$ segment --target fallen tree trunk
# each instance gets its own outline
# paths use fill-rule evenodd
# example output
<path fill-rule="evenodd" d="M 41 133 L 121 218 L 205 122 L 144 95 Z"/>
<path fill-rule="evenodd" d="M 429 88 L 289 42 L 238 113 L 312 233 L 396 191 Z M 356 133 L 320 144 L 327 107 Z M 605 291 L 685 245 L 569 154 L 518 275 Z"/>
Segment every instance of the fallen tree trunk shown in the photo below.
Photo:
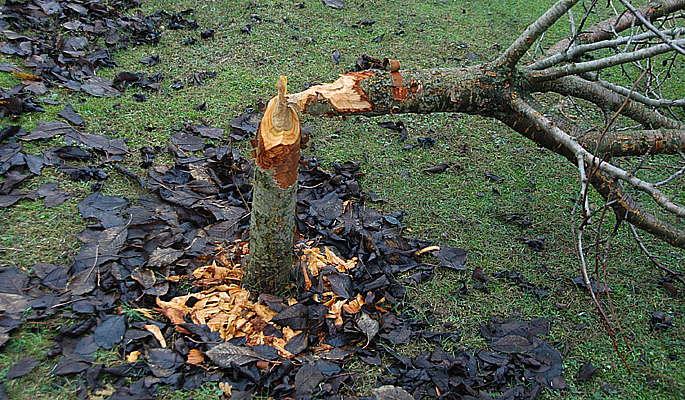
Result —
<path fill-rule="evenodd" d="M 581 44 L 568 50 L 575 40 L 560 41 L 544 58 L 526 66 L 518 66 L 521 58 L 541 35 L 561 16 L 568 12 L 578 0 L 561 0 L 534 23 L 496 60 L 469 67 L 411 71 L 394 71 L 369 70 L 344 74 L 335 82 L 313 86 L 302 92 L 288 95 L 288 103 L 301 112 L 317 116 L 340 116 L 353 114 L 370 116 L 403 113 L 459 112 L 496 118 L 536 143 L 561 155 L 579 168 L 582 185 L 591 184 L 612 206 L 619 220 L 626 219 L 634 225 L 678 247 L 685 247 L 685 227 L 679 219 L 685 217 L 685 207 L 661 190 L 663 186 L 685 175 L 685 168 L 671 166 L 677 171 L 659 182 L 652 182 L 636 177 L 636 171 L 623 170 L 612 163 L 618 157 L 685 153 L 685 126 L 672 112 L 668 115 L 659 111 L 661 107 L 685 104 L 685 99 L 653 99 L 622 87 L 597 79 L 597 73 L 612 66 L 638 62 L 679 49 L 681 28 L 672 26 L 656 29 L 648 22 L 685 8 L 685 0 L 670 0 L 665 10 L 646 9 L 647 33 L 631 32 L 641 40 L 634 48 L 625 47 L 618 55 L 600 56 L 590 61 L 576 63 L 567 56 L 567 50 L 579 56 L 598 49 L 617 48 L 617 44 L 631 43 L 632 36 L 620 36 L 616 33 L 575 37 Z M 556 93 L 592 103 L 607 115 L 615 114 L 605 128 L 583 132 L 561 116 L 549 117 L 533 97 L 536 93 Z M 651 209 L 676 217 L 669 222 L 649 211 L 627 194 L 635 191 L 642 192 L 650 196 L 655 204 Z M 642 126 L 620 132 L 609 130 L 618 113 L 636 122 Z M 586 29 L 591 32 L 600 32 L 608 22 L 604 21 Z M 649 71 L 645 70 L 635 81 L 635 87 Z M 649 42 L 654 39 L 665 38 L 663 42 Z M 590 210 L 584 208 L 583 215 L 591 215 Z M 611 20 L 626 20 L 616 17 Z"/>
<path fill-rule="evenodd" d="M 258 292 L 276 293 L 284 288 L 289 282 L 293 260 L 292 256 L 293 238 L 295 227 L 295 212 L 298 170 L 300 156 L 301 130 L 299 117 L 296 111 L 286 103 L 287 80 L 282 76 L 277 83 L 278 95 L 269 101 L 257 133 L 257 138 L 253 140 L 253 158 L 255 162 L 250 231 L 249 254 L 244 283 Z"/>

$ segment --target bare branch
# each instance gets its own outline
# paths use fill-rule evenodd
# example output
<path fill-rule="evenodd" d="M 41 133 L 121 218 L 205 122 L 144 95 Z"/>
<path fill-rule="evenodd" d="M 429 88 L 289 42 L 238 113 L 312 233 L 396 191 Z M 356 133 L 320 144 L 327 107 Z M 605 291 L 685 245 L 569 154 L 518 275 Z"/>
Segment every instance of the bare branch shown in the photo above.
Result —
<path fill-rule="evenodd" d="M 552 81 L 539 83 L 534 85 L 531 90 L 534 92 L 541 92 L 552 91 L 564 95 L 572 96 L 592 102 L 601 108 L 605 110 L 617 111 L 625 101 L 625 96 L 624 96 L 606 88 L 597 83 L 575 76 L 567 76 Z M 656 128 L 685 129 L 685 125 L 679 122 L 666 117 L 659 113 L 635 101 L 630 100 L 620 113 L 647 127 Z"/>
<path fill-rule="evenodd" d="M 595 132 L 589 132 L 575 138 L 578 143 L 586 149 L 591 149 L 599 155 L 609 155 L 613 157 L 639 156 L 647 154 L 676 154 L 681 151 L 685 151 L 685 129 L 681 130 L 675 129 L 660 129 L 658 130 L 637 130 L 617 131 L 607 132 L 600 142 L 599 134 Z M 658 183 L 654 186 L 660 186 Z"/>
<path fill-rule="evenodd" d="M 597 82 L 601 85 L 622 95 L 628 96 L 632 99 L 648 106 L 657 107 L 663 107 L 676 106 L 685 107 L 685 98 L 676 100 L 668 99 L 652 99 L 639 93 L 632 91 L 629 89 L 598 78 Z"/>
<path fill-rule="evenodd" d="M 618 65 L 650 58 L 655 56 L 673 51 L 672 45 L 666 44 L 660 44 L 654 46 L 626 53 L 622 53 L 600 59 L 578 63 L 573 63 L 545 70 L 541 72 L 529 72 L 528 76 L 530 77 L 531 82 L 538 82 L 550 80 L 565 76 L 574 75 L 600 70 Z M 671 44 L 681 44 L 685 45 L 685 39 L 673 40 Z"/>
<path fill-rule="evenodd" d="M 632 12 L 642 23 L 645 26 L 651 31 L 658 35 L 664 42 L 670 46 L 675 50 L 682 55 L 685 55 L 685 50 L 677 44 L 673 42 L 657 28 L 638 11 L 629 1 L 625 0 L 620 0 L 622 4 Z"/>
<path fill-rule="evenodd" d="M 666 179 L 655 184 L 656 187 L 662 186 L 666 185 L 675 179 L 679 178 L 685 174 L 685 164 L 682 168 L 675 173 L 670 176 Z M 685 158 L 685 154 L 684 156 L 682 152 L 680 152 L 681 157 Z"/>
<path fill-rule="evenodd" d="M 626 182 L 640 191 L 649 194 L 657 204 L 665 210 L 680 217 L 685 217 L 685 207 L 679 205 L 673 202 L 652 184 L 636 177 L 626 171 L 611 164 L 607 163 L 596 157 L 577 142 L 569 135 L 554 125 L 550 120 L 514 94 L 510 103 L 513 108 L 528 118 L 536 120 L 541 129 L 542 129 L 552 136 L 563 146 L 573 153 L 575 157 L 583 156 L 587 164 L 591 165 L 612 177 Z"/>
<path fill-rule="evenodd" d="M 599 171 L 590 177 L 590 183 L 605 200 L 611 199 L 609 204 L 619 219 L 625 219 L 641 229 L 676 247 L 685 248 L 685 230 L 677 227 L 658 218 L 646 210 L 629 196 L 625 194 L 619 182 L 611 178 L 605 173 Z M 539 145 L 552 151 L 562 156 L 576 165 L 576 159 L 573 153 L 556 140 L 539 126 L 539 121 L 524 116 L 512 110 L 503 110 L 502 114 L 497 116 L 502 122 Z"/>
<path fill-rule="evenodd" d="M 613 38 L 617 34 L 622 32 L 629 28 L 641 25 L 641 21 L 635 17 L 634 13 L 621 13 L 588 28 L 574 40 L 578 44 L 584 44 L 593 43 Z M 652 21 L 680 10 L 685 9 L 685 0 L 664 0 L 657 2 L 651 2 L 647 5 L 637 9 L 640 14 L 644 16 L 647 20 Z M 569 47 L 570 39 L 563 39 L 550 48 L 547 52 L 548 55 L 555 54 Z"/>
<path fill-rule="evenodd" d="M 644 243 L 639 236 L 638 232 L 636 231 L 635 226 L 629 223 L 629 226 L 634 237 L 636 241 L 641 249 L 650 260 L 660 269 L 672 275 L 676 279 L 685 285 L 685 280 L 681 273 L 675 271 L 667 267 L 666 267 L 657 260 L 646 247 Z"/>
<path fill-rule="evenodd" d="M 588 192 L 589 180 L 586 173 L 586 164 L 583 156 L 581 155 L 577 157 L 577 165 L 579 172 L 581 184 L 580 196 L 580 200 L 582 204 L 582 214 L 583 218 L 589 219 L 591 214 Z"/>
<path fill-rule="evenodd" d="M 607 40 L 581 45 L 573 46 L 568 49 L 537 61 L 526 68 L 533 70 L 542 70 L 558 64 L 562 62 L 572 62 L 582 55 L 592 51 L 608 48 L 614 48 L 629 43 L 643 41 L 657 37 L 656 33 L 650 31 L 638 35 L 630 36 L 624 36 L 611 40 Z M 680 27 L 668 30 L 660 31 L 661 35 L 675 37 L 685 32 L 685 28 Z"/>
<path fill-rule="evenodd" d="M 618 181 L 610 178 L 605 174 L 599 172 L 591 177 L 591 183 L 604 199 L 616 199 L 619 201 L 612 201 L 611 206 L 618 218 L 625 218 L 628 222 L 676 247 L 685 248 L 685 230 L 681 229 L 654 216 L 633 200 L 633 198 L 625 194 L 623 189 Z"/>
<path fill-rule="evenodd" d="M 501 66 L 509 70 L 513 69 L 515 65 L 519 62 L 521 58 L 541 35 L 563 15 L 580 0 L 560 0 L 555 4 L 546 12 L 525 30 L 494 63 Z"/>

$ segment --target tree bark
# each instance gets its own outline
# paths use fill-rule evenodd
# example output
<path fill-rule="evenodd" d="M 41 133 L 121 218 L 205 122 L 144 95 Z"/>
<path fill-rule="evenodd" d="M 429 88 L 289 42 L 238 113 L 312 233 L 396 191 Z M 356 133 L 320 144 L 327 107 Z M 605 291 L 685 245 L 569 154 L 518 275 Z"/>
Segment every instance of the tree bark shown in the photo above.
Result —
<path fill-rule="evenodd" d="M 300 155 L 301 134 L 299 117 L 296 110 L 286 104 L 286 78 L 281 76 L 277 84 L 279 94 L 269 101 L 257 133 L 257 139 L 253 140 L 253 158 L 255 165 L 250 231 L 249 254 L 245 278 L 245 282 L 250 288 L 260 292 L 279 293 L 289 282 L 293 260 L 292 253 L 295 224 L 295 214 L 298 170 Z"/>
<path fill-rule="evenodd" d="M 497 119 L 541 146 L 561 155 L 579 169 L 584 216 L 590 215 L 586 189 L 589 183 L 610 203 L 619 219 L 624 219 L 678 247 L 685 247 L 685 229 L 681 229 L 685 206 L 678 203 L 677 188 L 664 191 L 664 187 L 685 175 L 685 167 L 673 164 L 658 172 L 671 174 L 659 182 L 651 182 L 637 176 L 646 174 L 638 168 L 634 171 L 623 169 L 614 162 L 617 157 L 680 154 L 685 158 L 685 125 L 671 108 L 685 104 L 685 99 L 663 98 L 661 92 L 666 80 L 680 72 L 674 58 L 685 52 L 680 46 L 685 43 L 681 37 L 683 15 L 668 15 L 685 9 L 685 0 L 662 0 L 638 9 L 622 0 L 628 10 L 590 27 L 584 27 L 585 18 L 577 28 L 570 12 L 579 0 L 560 0 L 533 23 L 494 61 L 461 68 L 412 71 L 398 71 L 397 67 L 389 72 L 373 70 L 344 74 L 335 82 L 311 87 L 302 92 L 290 95 L 287 102 L 302 112 L 318 116 L 330 116 L 354 114 L 367 116 L 402 113 L 455 112 L 480 115 Z M 607 116 L 606 127 L 583 132 L 564 116 L 549 116 L 534 99 L 533 94 L 550 92 L 582 99 L 594 104 Z M 540 59 L 529 65 L 520 65 L 522 58 L 555 22 L 568 13 L 573 38 L 559 41 Z M 600 79 L 600 72 L 613 66 L 629 64 L 639 72 L 633 77 L 623 68 L 633 86 L 629 89 Z M 629 131 L 615 131 L 612 126 L 619 114 L 640 124 Z M 648 193 L 654 207 L 644 207 L 627 193 Z M 653 56 L 678 51 L 669 59 L 660 58 L 661 69 L 656 69 Z M 654 210 L 676 218 L 669 224 L 648 211 Z M 585 12 L 586 18 L 597 9 L 594 1 Z M 645 68 L 639 63 L 650 58 Z"/>
<path fill-rule="evenodd" d="M 530 120 L 513 109 L 514 98 L 529 97 L 530 92 L 546 90 L 567 91 L 589 99 L 585 93 L 569 82 L 570 78 L 560 78 L 544 88 L 538 84 L 533 86 L 523 71 L 510 72 L 495 63 L 486 63 L 466 68 L 392 72 L 368 71 L 345 74 L 335 82 L 312 87 L 302 92 L 288 96 L 289 103 L 303 113 L 319 116 L 330 116 L 354 114 L 367 116 L 402 113 L 458 112 L 480 115 L 498 119 L 541 146 L 560 154 L 576 165 L 577 157 L 570 148 L 541 127 L 541 121 Z M 597 151 L 608 156 L 643 155 L 648 153 L 673 154 L 685 151 L 685 131 L 682 124 L 668 119 L 645 107 L 630 101 L 621 109 L 621 103 L 626 98 L 618 94 L 612 96 L 596 94 L 594 100 L 608 108 L 652 126 L 677 128 L 629 136 L 611 133 L 600 138 L 601 132 L 590 132 L 574 139 L 590 153 Z M 677 228 L 648 213 L 631 198 L 627 197 L 610 173 L 598 171 L 589 181 L 605 198 L 622 199 L 612 205 L 620 219 L 627 218 L 631 223 L 677 247 L 685 247 L 685 230 Z M 603 88 L 591 85 L 599 93 Z M 657 190 L 646 184 L 648 190 Z M 612 167 L 604 162 L 603 167 Z"/>

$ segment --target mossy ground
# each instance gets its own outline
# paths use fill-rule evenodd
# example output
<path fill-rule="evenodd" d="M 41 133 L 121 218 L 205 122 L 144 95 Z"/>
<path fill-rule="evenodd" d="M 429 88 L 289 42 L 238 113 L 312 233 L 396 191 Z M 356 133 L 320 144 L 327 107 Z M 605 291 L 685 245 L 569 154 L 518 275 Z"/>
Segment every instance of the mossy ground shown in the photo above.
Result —
<path fill-rule="evenodd" d="M 377 127 L 382 118 L 323 119 L 303 117 L 303 124 L 315 125 L 310 153 L 332 161 L 362 160 L 363 186 L 389 201 L 380 207 L 385 211 L 406 210 L 407 234 L 469 250 L 468 267 L 480 267 L 489 274 L 504 270 L 518 270 L 534 283 L 546 287 L 549 295 L 541 300 L 520 291 L 514 284 L 494 279 L 488 285 L 489 293 L 473 290 L 465 295 L 459 292 L 462 280 L 469 281 L 471 275 L 438 269 L 432 281 L 409 288 L 410 300 L 417 308 L 433 311 L 439 327 L 459 330 L 465 336 L 457 346 L 483 347 L 477 326 L 493 316 L 522 318 L 545 317 L 555 320 L 550 340 L 567 352 L 564 368 L 571 390 L 544 394 L 546 398 L 578 398 L 679 399 L 685 397 L 685 324 L 681 323 L 685 309 L 682 298 L 671 298 L 656 284 L 661 273 L 642 255 L 625 227 L 614 238 L 605 264 L 614 308 L 604 300 L 611 318 L 620 322 L 627 341 L 617 340 L 632 373 L 622 364 L 588 296 L 567 279 L 579 274 L 570 227 L 570 212 L 579 187 L 575 168 L 557 156 L 539 148 L 496 121 L 479 117 L 447 115 L 399 115 L 409 129 L 408 143 L 415 143 L 418 137 L 433 136 L 436 146 L 403 151 L 396 133 Z M 553 1 L 379 0 L 347 0 L 343 11 L 324 7 L 319 0 L 294 1 L 144 0 L 141 12 L 148 14 L 162 8 L 172 14 L 192 7 L 202 29 L 215 29 L 215 39 L 201 40 L 198 31 L 165 31 L 160 44 L 133 47 L 116 54 L 120 67 L 100 72 L 109 78 L 122 71 L 161 73 L 166 77 L 159 92 L 146 92 L 147 102 L 134 102 L 131 88 L 118 98 L 98 98 L 56 89 L 48 95 L 61 103 L 42 114 L 28 114 L 12 122 L 33 130 L 39 119 L 50 120 L 69 102 L 85 118 L 88 129 L 127 138 L 132 152 L 124 164 L 141 175 L 139 146 L 165 146 L 174 125 L 207 123 L 229 129 L 229 120 L 275 94 L 274 85 L 279 75 L 287 75 L 291 92 L 299 91 L 305 84 L 328 82 L 350 69 L 360 54 L 399 59 L 404 69 L 457 66 L 492 59 Z M 78 215 L 77 202 L 90 192 L 89 184 L 69 182 L 63 174 L 52 171 L 25 184 L 25 190 L 53 180 L 76 197 L 57 207 L 46 210 L 40 202 L 24 201 L 0 212 L 0 263 L 29 270 L 35 262 L 66 263 L 78 251 L 78 242 L 72 235 L 87 225 Z M 4 383 L 11 399 L 75 399 L 75 381 L 47 375 L 57 361 L 47 360 L 27 376 Z M 42 360 L 63 320 L 27 324 L 15 333 L 0 355 L 0 378 L 19 359 L 30 355 Z M 663 263 L 677 269 L 685 265 L 684 253 L 645 236 L 644 240 Z M 145 193 L 111 169 L 111 178 L 104 184 L 103 193 L 135 198 Z M 162 399 L 217 399 L 217 386 L 209 384 L 192 393 L 162 389 Z M 367 393 L 384 369 L 355 362 L 363 392 Z M 674 317 L 674 326 L 665 333 L 649 331 L 648 320 L 653 311 L 663 311 Z M 600 368 L 590 382 L 574 382 L 575 371 L 587 360 Z M 217 76 L 200 86 L 188 86 L 187 77 L 195 71 L 217 71 Z M 533 225 L 524 229 L 504 221 L 513 213 L 526 213 Z M 545 249 L 537 253 L 521 242 L 520 237 L 545 237 Z M 455 164 L 440 175 L 423 174 L 422 169 L 443 162 Z M 138 62 L 139 58 L 157 53 L 163 62 L 151 68 Z M 0 82 L 4 88 L 19 83 L 15 77 L 2 73 Z M 115 350 L 97 356 L 111 363 L 123 357 Z M 430 345 L 418 342 L 398 350 L 414 353 Z M 496 184 L 484 177 L 486 170 L 506 179 Z M 55 142 L 24 146 L 29 152 L 60 142 Z M 352 27 L 363 19 L 375 20 L 373 27 Z M 336 49 L 341 51 L 340 64 L 331 63 L 330 55 Z M 175 79 L 187 84 L 179 91 L 169 88 Z M 180 44 L 189 36 L 198 39 L 191 47 Z M 249 36 L 239 29 L 246 24 L 253 24 Z M 554 29 L 548 36 L 559 35 L 565 25 Z M 0 60 L 20 64 L 19 60 L 1 56 Z M 206 101 L 206 112 L 193 108 Z M 246 144 L 236 145 L 247 154 Z"/>

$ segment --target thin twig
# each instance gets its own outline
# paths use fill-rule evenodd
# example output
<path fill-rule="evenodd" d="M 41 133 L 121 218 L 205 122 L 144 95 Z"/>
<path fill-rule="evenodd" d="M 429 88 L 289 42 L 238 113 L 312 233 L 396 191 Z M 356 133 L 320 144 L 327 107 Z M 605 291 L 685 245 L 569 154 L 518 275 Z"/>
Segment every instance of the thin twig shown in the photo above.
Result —
<path fill-rule="evenodd" d="M 640 13 L 629 1 L 625 0 L 620 0 L 622 4 L 632 12 L 648 29 L 658 35 L 664 42 L 670 46 L 680 54 L 685 55 L 685 49 L 684 49 L 668 39 L 665 35 Z"/>
<path fill-rule="evenodd" d="M 623 53 L 612 56 L 605 57 L 590 61 L 584 62 L 573 63 L 549 69 L 539 72 L 532 72 L 529 74 L 531 82 L 535 83 L 540 82 L 547 81 L 570 75 L 575 75 L 588 72 L 602 70 L 611 67 L 632 62 L 651 58 L 655 56 L 673 51 L 673 48 L 667 44 L 661 44 L 627 53 Z M 685 45 L 685 39 L 678 39 L 672 43 Z"/>
<path fill-rule="evenodd" d="M 642 41 L 656 37 L 656 34 L 652 32 L 646 32 L 639 35 L 631 36 L 622 36 L 615 39 L 607 40 L 571 47 L 567 51 L 561 52 L 540 60 L 529 66 L 527 68 L 534 70 L 542 70 L 550 67 L 564 61 L 570 62 L 582 55 L 592 51 L 609 48 L 614 48 L 624 44 L 628 45 L 636 41 Z M 665 35 L 676 36 L 684 32 L 685 28 L 680 27 L 661 32 Z"/>
<path fill-rule="evenodd" d="M 634 238 L 643 252 L 648 258 L 652 263 L 660 269 L 672 275 L 676 279 L 685 285 L 685 279 L 682 273 L 673 270 L 665 266 L 658 261 L 645 246 L 633 224 L 628 223 Z"/>
<path fill-rule="evenodd" d="M 632 372 L 627 362 L 621 352 L 615 339 L 615 335 L 610 325 L 605 312 L 593 290 L 587 269 L 587 266 L 584 255 L 583 242 L 583 230 L 579 228 L 577 235 L 577 248 L 581 270 L 581 274 L 586 287 L 590 294 L 592 299 L 596 306 L 602 322 L 603 323 L 619 357 L 623 362 L 630 374 Z"/>
<path fill-rule="evenodd" d="M 540 129 L 546 132 L 575 155 L 582 154 L 588 163 L 596 166 L 602 171 L 614 178 L 624 181 L 641 191 L 650 195 L 657 204 L 667 211 L 681 217 L 685 217 L 685 207 L 677 204 L 672 201 L 652 184 L 648 182 L 631 175 L 626 171 L 609 163 L 605 163 L 580 145 L 574 138 L 563 131 L 545 116 L 528 104 L 515 93 L 512 93 L 511 106 L 517 111 L 524 115 L 531 120 L 536 122 Z"/>

